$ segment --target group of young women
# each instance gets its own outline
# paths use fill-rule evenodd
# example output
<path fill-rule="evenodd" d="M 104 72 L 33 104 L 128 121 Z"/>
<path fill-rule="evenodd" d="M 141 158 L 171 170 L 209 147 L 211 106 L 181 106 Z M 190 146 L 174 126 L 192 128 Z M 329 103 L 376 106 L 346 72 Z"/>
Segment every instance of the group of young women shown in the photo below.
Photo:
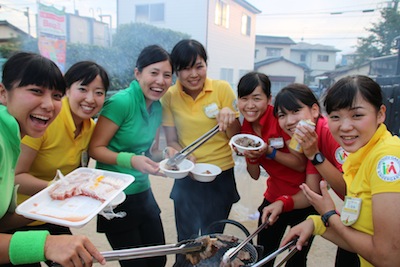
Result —
<path fill-rule="evenodd" d="M 377 83 L 365 76 L 353 76 L 342 79 L 329 89 L 324 102 L 328 116 L 323 115 L 318 101 L 308 87 L 300 84 L 292 84 L 280 90 L 272 106 L 271 84 L 267 75 L 252 71 L 240 79 L 237 90 L 237 99 L 228 82 L 207 78 L 207 52 L 197 40 L 180 40 L 170 54 L 158 45 L 151 45 L 141 51 L 134 70 L 135 78 L 127 88 L 117 93 L 104 103 L 109 83 L 106 71 L 96 63 L 88 61 L 75 63 L 63 76 L 52 62 L 38 55 L 27 53 L 19 53 L 9 59 L 3 68 L 3 82 L 0 88 L 1 103 L 0 112 L 1 133 L 0 162 L 0 229 L 9 234 L 0 234 L 0 263 L 29 264 L 37 266 L 37 262 L 48 260 L 59 262 L 64 266 L 91 266 L 93 258 L 104 264 L 104 259 L 91 242 L 85 237 L 72 235 L 68 228 L 28 220 L 13 213 L 14 183 L 19 185 L 18 193 L 28 197 L 45 188 L 59 169 L 65 174 L 80 166 L 87 165 L 88 155 L 96 160 L 96 168 L 134 175 L 136 180 L 125 191 L 127 198 L 115 211 L 126 211 L 127 216 L 110 220 L 98 215 L 97 230 L 105 234 L 113 249 L 120 249 L 165 244 L 161 212 L 151 190 L 149 175 L 161 175 L 158 162 L 162 153 L 154 144 L 162 125 L 168 145 L 164 153 L 171 156 L 218 124 L 220 132 L 191 155 L 191 161 L 213 163 L 223 170 L 212 183 L 197 182 L 189 176 L 175 181 L 170 197 L 173 198 L 178 242 L 208 233 L 208 226 L 214 222 L 228 218 L 233 204 L 240 199 L 236 186 L 232 153 L 229 143 L 231 137 L 240 132 L 253 134 L 262 138 L 267 144 L 258 151 L 245 151 L 247 169 L 251 177 L 257 181 L 263 167 L 269 175 L 260 210 L 259 224 L 268 221 L 268 227 L 259 233 L 258 244 L 264 247 L 264 256 L 275 250 L 295 237 L 299 237 L 297 244 L 299 251 L 285 266 L 306 266 L 308 253 L 314 235 L 321 235 L 339 246 L 335 266 L 394 266 L 400 262 L 398 250 L 400 240 L 399 231 L 400 182 L 399 139 L 388 132 L 384 124 L 385 114 L 381 89 Z M 166 256 L 120 261 L 121 266 L 166 266 Z M 343 211 L 337 211 L 327 190 L 327 182 L 345 202 Z M 289 148 L 290 139 L 295 139 L 302 148 L 301 152 Z M 310 120 L 316 127 L 301 126 L 299 120 Z M 91 118 L 100 112 L 96 125 Z M 239 111 L 244 117 L 242 126 L 239 121 Z M 223 232 L 223 225 L 211 231 Z M 174 70 L 178 81 L 172 85 Z M 283 238 L 287 226 L 291 227 L 290 232 Z M 178 256 L 176 266 L 183 264 Z"/>

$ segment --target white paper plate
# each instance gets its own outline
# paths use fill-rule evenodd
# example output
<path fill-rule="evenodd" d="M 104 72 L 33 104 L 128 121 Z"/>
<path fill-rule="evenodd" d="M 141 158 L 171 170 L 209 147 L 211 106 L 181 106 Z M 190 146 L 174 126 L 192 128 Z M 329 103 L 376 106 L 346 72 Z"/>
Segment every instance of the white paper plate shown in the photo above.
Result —
<path fill-rule="evenodd" d="M 50 196 L 48 191 L 58 183 L 55 183 L 36 194 L 19 205 L 16 210 L 17 213 L 27 218 L 46 222 L 68 227 L 74 227 L 78 228 L 83 226 L 87 223 L 102 210 L 107 206 L 127 187 L 136 179 L 133 176 L 125 174 L 96 169 L 82 167 L 75 170 L 66 176 L 78 173 L 85 173 L 89 172 L 99 176 L 102 175 L 119 179 L 124 181 L 123 185 L 112 193 L 109 198 L 102 202 L 93 198 L 85 196 L 76 196 L 62 200 L 53 200 Z"/>

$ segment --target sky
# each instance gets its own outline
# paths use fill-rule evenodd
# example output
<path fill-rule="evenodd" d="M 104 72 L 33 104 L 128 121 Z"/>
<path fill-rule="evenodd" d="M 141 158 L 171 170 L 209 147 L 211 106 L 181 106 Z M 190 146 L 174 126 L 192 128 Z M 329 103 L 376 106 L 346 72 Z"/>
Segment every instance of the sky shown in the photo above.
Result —
<path fill-rule="evenodd" d="M 284 36 L 289 37 L 296 42 L 302 41 L 313 44 L 331 45 L 337 49 L 341 50 L 340 54 L 353 53 L 357 44 L 357 37 L 366 37 L 370 33 L 365 29 L 373 27 L 373 23 L 379 22 L 381 9 L 387 6 L 392 1 L 370 0 L 358 0 L 354 1 L 344 0 L 246 0 L 262 12 L 256 18 L 256 34 L 261 35 Z M 79 15 L 88 16 L 100 20 L 99 15 L 110 15 L 112 19 L 112 27 L 116 28 L 116 0 L 42 0 L 41 3 L 54 6 L 59 9 L 65 8 L 66 12 L 73 13 L 74 7 L 79 10 Z M 36 0 L 0 0 L 0 20 L 7 20 L 28 33 L 28 20 L 24 13 L 29 7 L 31 30 L 32 34 L 36 32 L 35 16 L 36 10 Z M 110 23 L 109 16 L 103 16 L 103 22 Z M 197 0 L 187 0 L 188 3 Z"/>

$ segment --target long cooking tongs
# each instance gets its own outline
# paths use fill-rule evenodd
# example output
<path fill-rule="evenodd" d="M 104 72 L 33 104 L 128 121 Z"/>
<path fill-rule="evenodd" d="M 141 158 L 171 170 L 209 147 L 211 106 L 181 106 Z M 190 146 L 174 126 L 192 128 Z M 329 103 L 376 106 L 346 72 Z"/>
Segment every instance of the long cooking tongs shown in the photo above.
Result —
<path fill-rule="evenodd" d="M 297 240 L 298 239 L 294 239 L 289 242 L 284 246 L 278 249 L 277 250 L 266 257 L 262 259 L 256 263 L 251 266 L 253 267 L 258 267 L 262 266 L 270 261 L 274 259 L 280 254 L 291 247 L 296 244 Z M 293 248 L 275 267 L 279 267 L 283 265 L 285 263 L 298 251 L 297 248 Z"/>
<path fill-rule="evenodd" d="M 138 248 L 125 249 L 109 251 L 101 252 L 101 254 L 105 257 L 106 261 L 125 260 L 143 258 L 161 256 L 172 254 L 184 254 L 192 252 L 199 252 L 203 250 L 204 246 L 202 242 L 190 242 L 182 244 L 181 243 L 175 244 L 162 245 L 142 247 Z"/>
<path fill-rule="evenodd" d="M 243 247 L 253 239 L 258 233 L 264 229 L 269 225 L 269 221 L 267 220 L 259 226 L 256 230 L 238 245 L 235 247 L 228 250 L 227 251 L 223 256 L 223 259 L 224 263 L 229 263 Z"/>
<path fill-rule="evenodd" d="M 219 126 L 217 123 L 217 125 L 197 139 L 189 145 L 177 153 L 166 162 L 166 165 L 173 167 L 178 165 L 180 163 L 190 154 L 207 141 L 217 133 L 219 132 Z"/>

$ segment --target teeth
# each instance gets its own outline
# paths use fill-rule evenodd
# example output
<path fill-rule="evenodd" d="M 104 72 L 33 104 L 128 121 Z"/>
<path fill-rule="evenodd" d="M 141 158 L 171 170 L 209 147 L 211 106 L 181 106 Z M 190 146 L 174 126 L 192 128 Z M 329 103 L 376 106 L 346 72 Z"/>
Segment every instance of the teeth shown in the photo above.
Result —
<path fill-rule="evenodd" d="M 161 88 L 152 88 L 153 91 L 161 92 L 164 90 Z"/>
<path fill-rule="evenodd" d="M 94 109 L 94 107 L 85 106 L 81 106 L 83 110 L 90 111 Z"/>
<path fill-rule="evenodd" d="M 341 137 L 345 140 L 351 140 L 355 138 L 356 137 Z"/>
<path fill-rule="evenodd" d="M 50 119 L 49 117 L 40 115 L 31 115 L 32 117 L 42 120 L 46 121 Z"/>

